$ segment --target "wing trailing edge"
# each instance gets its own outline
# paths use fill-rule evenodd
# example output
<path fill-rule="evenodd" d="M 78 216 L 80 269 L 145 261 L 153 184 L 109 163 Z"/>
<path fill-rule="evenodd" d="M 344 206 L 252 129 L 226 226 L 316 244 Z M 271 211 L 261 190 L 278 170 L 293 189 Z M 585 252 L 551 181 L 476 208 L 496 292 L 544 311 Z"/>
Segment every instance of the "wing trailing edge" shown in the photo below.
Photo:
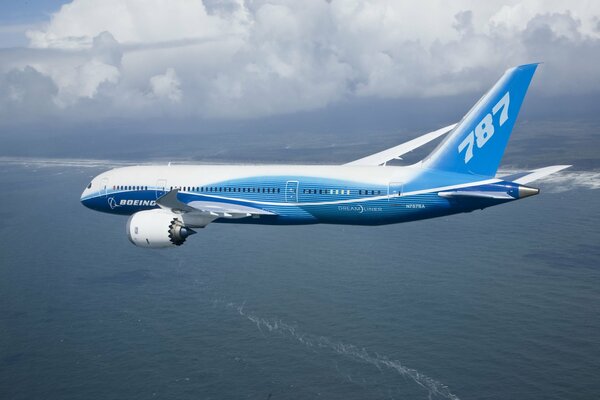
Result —
<path fill-rule="evenodd" d="M 522 185 L 545 177 L 552 174 L 571 167 L 571 165 L 557 165 L 553 166 L 549 166 L 537 169 L 527 172 L 505 176 L 501 177 L 502 180 L 514 182 Z"/>
<path fill-rule="evenodd" d="M 185 203 L 178 199 L 179 189 L 174 189 L 157 199 L 156 204 L 162 208 L 180 214 L 188 214 L 205 217 L 212 220 L 219 218 L 233 218 L 233 219 L 264 215 L 275 215 L 274 213 L 264 210 L 252 207 L 221 202 L 199 201 L 193 201 Z"/>
<path fill-rule="evenodd" d="M 414 139 L 396 146 L 368 156 L 362 158 L 345 164 L 343 165 L 356 166 L 376 166 L 383 165 L 390 161 L 398 158 L 403 155 L 420 147 L 450 132 L 457 124 L 453 124 L 426 134 Z"/>

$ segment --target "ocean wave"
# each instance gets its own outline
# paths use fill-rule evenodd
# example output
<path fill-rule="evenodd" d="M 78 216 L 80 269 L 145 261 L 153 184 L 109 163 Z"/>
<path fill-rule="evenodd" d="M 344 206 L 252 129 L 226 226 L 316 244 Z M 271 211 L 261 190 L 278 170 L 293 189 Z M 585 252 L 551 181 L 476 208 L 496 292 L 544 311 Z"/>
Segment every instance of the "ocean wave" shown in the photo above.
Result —
<path fill-rule="evenodd" d="M 222 304 L 231 309 L 236 310 L 239 315 L 256 325 L 257 329 L 262 332 L 266 331 L 285 335 L 294 339 L 307 347 L 326 349 L 343 356 L 372 365 L 380 370 L 388 369 L 394 371 L 403 377 L 408 378 L 426 390 L 430 399 L 441 397 L 452 400 L 459 400 L 459 398 L 449 390 L 448 386 L 412 368 L 403 365 L 401 361 L 392 359 L 384 355 L 372 352 L 354 345 L 335 341 L 326 337 L 303 332 L 294 326 L 277 319 L 266 319 L 244 310 L 245 304 L 228 303 L 215 299 L 212 304 Z"/>

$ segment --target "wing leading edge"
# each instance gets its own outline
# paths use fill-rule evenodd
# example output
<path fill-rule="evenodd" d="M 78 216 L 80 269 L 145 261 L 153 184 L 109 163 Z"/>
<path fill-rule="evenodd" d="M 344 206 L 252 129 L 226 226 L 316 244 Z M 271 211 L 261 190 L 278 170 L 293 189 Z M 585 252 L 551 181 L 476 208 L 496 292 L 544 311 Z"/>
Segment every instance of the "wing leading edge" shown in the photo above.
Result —
<path fill-rule="evenodd" d="M 368 156 L 362 158 L 345 164 L 343 165 L 368 166 L 374 166 L 383 165 L 390 161 L 399 157 L 438 138 L 451 131 L 457 124 L 453 124 L 426 134 L 414 139 L 396 146 Z"/>

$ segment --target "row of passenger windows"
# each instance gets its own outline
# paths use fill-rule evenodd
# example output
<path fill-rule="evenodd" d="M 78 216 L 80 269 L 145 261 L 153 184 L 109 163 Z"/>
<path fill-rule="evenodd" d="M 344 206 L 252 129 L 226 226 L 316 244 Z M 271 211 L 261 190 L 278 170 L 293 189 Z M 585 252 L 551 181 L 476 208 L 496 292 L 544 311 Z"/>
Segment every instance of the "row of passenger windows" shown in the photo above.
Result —
<path fill-rule="evenodd" d="M 346 189 L 303 189 L 303 194 L 328 194 L 330 195 L 335 194 L 350 195 L 350 190 Z M 358 192 L 359 195 L 381 195 L 383 191 L 379 190 L 366 190 L 360 189 Z"/>
<path fill-rule="evenodd" d="M 303 189 L 303 193 L 306 194 L 337 194 L 348 195 L 350 194 L 350 190 L 344 189 Z"/>
<path fill-rule="evenodd" d="M 132 186 L 120 185 L 116 185 L 118 186 L 113 186 L 113 190 L 148 190 L 148 186 Z"/>
<path fill-rule="evenodd" d="M 264 187 L 261 188 L 253 187 L 192 187 L 184 186 L 184 187 L 171 186 L 169 190 L 178 189 L 185 191 L 208 192 L 226 192 L 249 193 L 268 193 L 273 194 L 282 192 L 280 188 Z"/>
<path fill-rule="evenodd" d="M 178 189 L 185 191 L 208 192 L 234 192 L 241 193 L 267 193 L 271 194 L 280 193 L 282 189 L 269 187 L 265 188 L 247 187 L 191 187 L 185 186 L 183 187 L 171 186 L 169 190 Z M 350 195 L 350 190 L 346 189 L 303 189 L 303 194 L 327 194 L 331 195 L 335 194 Z M 113 190 L 148 190 L 148 186 L 140 186 L 119 185 L 113 186 Z M 359 195 L 382 195 L 382 190 L 372 190 L 360 189 L 358 192 Z"/>
<path fill-rule="evenodd" d="M 382 191 L 380 190 L 359 190 L 359 195 L 381 195 L 382 193 Z"/>

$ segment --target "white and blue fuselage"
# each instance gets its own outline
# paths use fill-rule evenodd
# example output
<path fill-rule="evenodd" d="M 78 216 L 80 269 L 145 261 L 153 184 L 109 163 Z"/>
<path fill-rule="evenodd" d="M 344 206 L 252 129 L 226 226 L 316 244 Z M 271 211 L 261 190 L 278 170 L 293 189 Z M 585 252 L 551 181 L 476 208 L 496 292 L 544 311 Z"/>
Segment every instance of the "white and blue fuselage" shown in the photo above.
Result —
<path fill-rule="evenodd" d="M 92 209 L 108 213 L 130 215 L 140 211 L 158 208 L 156 201 L 171 190 L 178 189 L 178 199 L 187 204 L 195 202 L 210 203 L 222 203 L 225 207 L 257 209 L 269 212 L 239 219 L 218 218 L 212 222 L 226 222 L 270 224 L 310 224 L 319 223 L 369 225 L 390 224 L 434 217 L 479 209 L 517 199 L 524 194 L 520 184 L 474 175 L 464 175 L 428 170 L 420 166 L 404 167 L 384 166 L 350 166 L 246 165 L 232 166 L 210 165 L 193 166 L 187 165 L 139 166 L 120 168 L 103 173 L 94 179 L 90 188 L 85 190 L 81 199 L 82 203 Z M 504 194 L 509 196 L 464 198 L 440 195 L 458 190 Z"/>

